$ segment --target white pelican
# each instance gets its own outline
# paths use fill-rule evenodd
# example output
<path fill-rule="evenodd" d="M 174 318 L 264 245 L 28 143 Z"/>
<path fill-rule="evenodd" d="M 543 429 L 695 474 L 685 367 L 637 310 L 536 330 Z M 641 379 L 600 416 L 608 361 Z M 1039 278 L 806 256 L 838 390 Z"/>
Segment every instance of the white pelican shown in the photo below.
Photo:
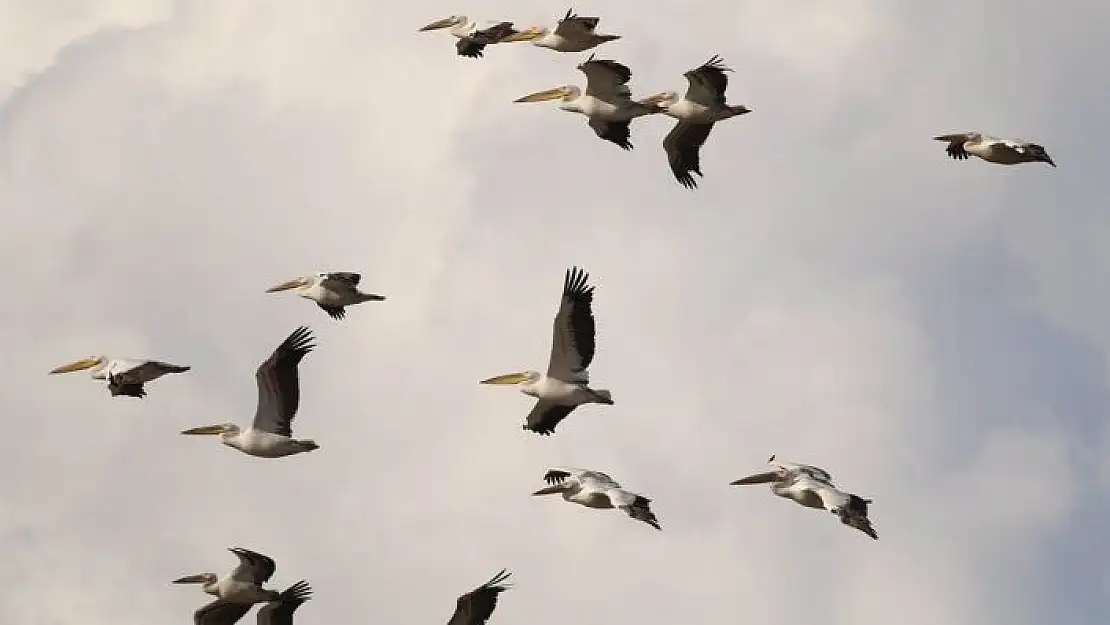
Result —
<path fill-rule="evenodd" d="M 272 576 L 276 569 L 274 560 L 265 555 L 244 548 L 234 547 L 228 550 L 239 558 L 239 565 L 230 573 L 222 578 L 214 573 L 203 573 L 186 576 L 172 581 L 176 584 L 202 584 L 202 590 L 226 602 L 250 605 L 256 603 L 276 600 L 280 593 L 274 590 L 261 588 Z"/>
<path fill-rule="evenodd" d="M 470 592 L 458 597 L 456 609 L 447 625 L 484 625 L 490 617 L 495 609 L 498 601 L 498 595 L 511 586 L 502 583 L 512 574 L 503 569 L 489 581 Z"/>
<path fill-rule="evenodd" d="M 292 290 L 299 296 L 313 301 L 334 319 L 339 320 L 345 317 L 344 307 L 368 301 L 382 301 L 387 299 L 381 295 L 361 292 L 356 288 L 361 279 L 361 274 L 349 272 L 320 272 L 313 275 L 296 278 L 267 289 L 266 293 L 273 293 Z"/>
<path fill-rule="evenodd" d="M 794 501 L 806 507 L 827 510 L 838 516 L 842 523 L 859 530 L 874 539 L 879 538 L 868 518 L 868 505 L 873 501 L 850 493 L 846 493 L 834 486 L 831 475 L 822 469 L 813 466 L 787 462 L 776 462 L 773 454 L 768 462 L 775 466 L 774 470 L 754 475 L 731 482 L 732 485 L 746 485 L 764 483 L 770 483 L 771 490 L 774 494 Z"/>
<path fill-rule="evenodd" d="M 504 42 L 509 37 L 519 33 L 513 26 L 512 22 L 498 22 L 490 21 L 479 24 L 462 15 L 455 15 L 431 23 L 418 30 L 422 32 L 449 28 L 449 33 L 459 39 L 456 45 L 458 55 L 470 58 L 479 58 L 483 56 L 485 46 Z"/>
<path fill-rule="evenodd" d="M 587 61 L 576 67 L 587 76 L 587 84 L 584 94 L 578 86 L 568 85 L 535 93 L 519 98 L 514 102 L 521 103 L 560 100 L 559 109 L 581 114 L 588 118 L 589 125 L 600 138 L 613 143 L 626 150 L 631 150 L 630 125 L 632 119 L 646 115 L 660 113 L 663 109 L 657 104 L 646 101 L 635 101 L 631 99 L 631 91 L 627 85 L 632 75 L 628 67 L 612 60 L 596 60 L 592 54 Z"/>
<path fill-rule="evenodd" d="M 244 431 L 236 424 L 226 423 L 195 428 L 183 431 L 184 435 L 219 435 L 222 443 L 249 455 L 266 458 L 276 458 L 319 449 L 313 440 L 292 438 L 291 423 L 298 409 L 299 395 L 298 364 L 305 355 L 315 348 L 311 332 L 305 327 L 299 327 L 291 333 L 257 369 L 258 402 L 252 426 Z"/>
<path fill-rule="evenodd" d="M 128 396 L 138 398 L 146 396 L 144 384 L 170 373 L 182 373 L 190 370 L 190 366 L 181 366 L 154 360 L 127 359 L 102 356 L 94 356 L 58 367 L 50 371 L 50 375 L 89 370 L 90 377 L 96 380 L 106 380 L 111 396 Z"/>
<path fill-rule="evenodd" d="M 551 485 L 533 493 L 534 496 L 561 494 L 564 500 L 592 508 L 603 509 L 620 508 L 632 518 L 646 523 L 661 531 L 661 527 L 655 515 L 650 509 L 650 499 L 623 489 L 620 484 L 604 473 L 595 471 L 571 468 L 552 468 L 545 473 L 544 480 Z"/>
<path fill-rule="evenodd" d="M 972 155 L 992 163 L 1006 165 L 1034 162 L 1044 162 L 1056 168 L 1055 164 L 1043 146 L 1018 139 L 1003 139 L 985 135 L 979 132 L 968 132 L 936 136 L 935 140 L 949 142 L 945 152 L 954 160 L 966 160 Z"/>
<path fill-rule="evenodd" d="M 311 589 L 306 581 L 301 580 L 278 594 L 276 598 L 266 603 L 257 613 L 257 625 L 292 625 L 294 611 L 311 598 Z M 194 625 L 233 625 L 249 612 L 252 604 L 236 603 L 218 599 L 197 610 L 194 614 Z"/>
<path fill-rule="evenodd" d="M 539 399 L 528 416 L 523 429 L 546 435 L 553 433 L 557 425 L 579 405 L 593 403 L 612 405 L 613 401 L 609 390 L 590 388 L 588 370 L 595 353 L 595 321 L 591 310 L 594 286 L 587 286 L 588 273 L 576 267 L 566 271 L 560 307 L 553 324 L 553 337 L 547 373 L 543 375 L 535 371 L 526 371 L 498 376 L 481 381 L 480 384 L 520 384 L 521 393 Z"/>
<path fill-rule="evenodd" d="M 697 68 L 683 73 L 690 85 L 681 100 L 676 92 L 670 90 L 644 100 L 664 107 L 663 113 L 679 121 L 664 139 L 663 144 L 672 172 L 680 184 L 689 189 L 695 188 L 697 184 L 691 173 L 701 176 L 699 151 L 706 141 L 715 123 L 751 112 L 745 105 L 727 105 L 725 93 L 728 82 L 726 72 L 732 72 L 717 55 Z"/>
<path fill-rule="evenodd" d="M 504 40 L 506 42 L 528 41 L 535 46 L 561 52 L 581 52 L 611 41 L 621 39 L 621 35 L 597 34 L 595 30 L 600 20 L 598 17 L 582 17 L 574 14 L 572 9 L 568 9 L 566 15 L 551 29 L 537 26 L 529 28 Z"/>

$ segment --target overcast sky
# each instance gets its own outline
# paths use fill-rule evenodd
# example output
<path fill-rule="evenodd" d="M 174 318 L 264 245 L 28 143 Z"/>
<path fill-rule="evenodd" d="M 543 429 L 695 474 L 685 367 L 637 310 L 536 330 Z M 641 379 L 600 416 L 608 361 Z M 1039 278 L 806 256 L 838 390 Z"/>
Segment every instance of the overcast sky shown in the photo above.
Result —
<path fill-rule="evenodd" d="M 573 67 L 583 59 L 519 44 L 488 48 L 484 60 L 457 58 L 450 35 L 415 31 L 454 12 L 526 25 L 554 22 L 568 6 L 529 0 L 382 2 L 351 0 L 1 0 L 0 21 L 0 261 L 5 270 L 0 398 L 6 431 L 1 439 L 0 622 L 16 625 L 184 625 L 207 597 L 170 579 L 233 566 L 230 545 L 257 549 L 277 559 L 276 588 L 307 578 L 317 595 L 297 613 L 298 624 L 445 623 L 457 597 L 507 567 L 515 576 L 490 625 L 704 625 L 745 622 L 784 625 L 1105 625 L 1110 608 L 1110 387 L 1110 213 L 1106 164 L 1110 3 L 1079 0 L 791 0 L 608 1 L 574 7 L 625 38 L 597 50 L 630 66 L 635 95 L 686 89 L 682 74 L 718 52 L 733 69 L 728 98 L 754 112 L 718 125 L 702 153 L 705 178 L 693 193 L 672 180 L 660 142 L 673 120 L 637 120 L 630 154 L 596 138 L 581 117 L 513 98 L 584 79 Z M 617 403 L 577 409 L 551 438 L 520 430 L 533 400 L 478 379 L 545 364 L 564 270 L 575 264 L 591 271 L 599 336 L 592 377 Z M 261 461 L 179 430 L 228 420 L 248 424 L 255 408 L 254 368 L 300 324 L 313 328 L 320 346 L 301 363 L 302 402 L 295 434 L 318 441 L 319 452 Z M 846 490 L 871 498 L 877 541 L 756 487 L 729 487 L 729 481 L 763 469 L 768 455 L 824 466 Z M 599 469 L 652 500 L 663 532 L 615 513 L 530 497 L 550 465 Z M 165 359 L 194 369 L 149 385 L 147 399 L 113 398 L 84 374 L 46 376 L 52 367 L 96 353 Z M 267 286 L 320 269 L 362 272 L 364 288 L 389 299 L 352 308 L 343 323 L 293 295 L 264 295 Z M 931 136 L 971 129 L 1043 143 L 1060 168 L 951 161 Z"/>

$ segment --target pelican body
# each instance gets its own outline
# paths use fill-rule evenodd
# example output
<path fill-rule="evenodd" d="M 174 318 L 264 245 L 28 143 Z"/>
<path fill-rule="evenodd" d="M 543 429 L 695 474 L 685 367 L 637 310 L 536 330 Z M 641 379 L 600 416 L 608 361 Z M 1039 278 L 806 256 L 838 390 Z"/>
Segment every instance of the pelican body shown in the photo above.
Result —
<path fill-rule="evenodd" d="M 111 396 L 126 396 L 140 398 L 147 396 L 144 385 L 169 373 L 182 373 L 190 370 L 190 366 L 182 366 L 154 360 L 114 358 L 103 356 L 93 356 L 52 369 L 49 374 L 60 374 L 87 370 L 93 380 L 106 380 Z"/>
<path fill-rule="evenodd" d="M 549 363 L 546 375 L 533 371 L 513 373 L 482 380 L 480 384 L 518 385 L 521 393 L 539 399 L 522 428 L 545 436 L 553 433 L 557 425 L 578 406 L 591 403 L 612 405 L 611 391 L 590 388 L 588 369 L 595 353 L 595 322 L 592 311 L 593 287 L 587 285 L 588 273 L 576 267 L 566 271 L 560 307 L 553 324 L 553 337 Z"/>
<path fill-rule="evenodd" d="M 280 593 L 273 599 L 266 601 L 264 606 L 257 613 L 257 625 L 293 625 L 293 614 L 300 606 L 311 598 L 312 589 L 306 581 L 301 580 Z M 231 602 L 218 599 L 197 610 L 194 614 L 194 625 L 233 625 L 249 612 L 253 604 Z"/>
<path fill-rule="evenodd" d="M 692 174 L 703 176 L 700 167 L 700 150 L 706 141 L 715 123 L 751 112 L 745 105 L 728 105 L 725 94 L 728 83 L 726 72 L 732 72 L 719 56 L 713 56 L 709 61 L 684 74 L 689 84 L 686 94 L 680 99 L 677 92 L 670 91 L 646 98 L 645 101 L 661 106 L 665 114 L 679 121 L 664 139 L 663 145 L 670 167 L 677 181 L 683 186 L 690 189 L 696 188 L 697 183 Z"/>
<path fill-rule="evenodd" d="M 456 609 L 447 625 L 485 625 L 497 606 L 499 594 L 508 589 L 509 585 L 504 583 L 511 574 L 502 569 L 498 574 L 481 586 L 457 598 Z"/>
<path fill-rule="evenodd" d="M 955 160 L 966 160 L 973 156 L 994 164 L 1011 165 L 1034 162 L 1042 162 L 1057 167 L 1043 146 L 1018 139 L 1003 139 L 986 135 L 979 132 L 967 132 L 934 137 L 935 140 L 947 142 L 946 153 Z"/>
<path fill-rule="evenodd" d="M 462 15 L 455 15 L 431 23 L 419 29 L 422 32 L 447 29 L 449 33 L 457 38 L 456 49 L 459 56 L 471 58 L 482 58 L 485 46 L 508 41 L 510 37 L 521 33 L 513 27 L 513 22 L 487 22 L 480 24 Z"/>
<path fill-rule="evenodd" d="M 320 272 L 310 276 L 300 277 L 281 283 L 266 290 L 267 293 L 291 291 L 303 298 L 313 301 L 333 319 L 340 320 L 345 317 L 345 307 L 368 301 L 382 301 L 386 299 L 382 295 L 360 292 L 357 287 L 361 279 L 361 274 L 349 272 Z"/>
<path fill-rule="evenodd" d="M 763 483 L 769 483 L 772 493 L 807 507 L 827 510 L 837 516 L 841 522 L 862 532 L 874 539 L 879 538 L 868 518 L 868 505 L 873 501 L 854 494 L 843 492 L 835 486 L 829 473 L 815 466 L 786 462 L 776 462 L 773 454 L 768 461 L 776 468 L 771 471 L 753 475 L 731 482 L 732 485 L 747 485 Z"/>
<path fill-rule="evenodd" d="M 305 355 L 315 348 L 311 332 L 305 327 L 299 327 L 291 333 L 259 367 L 256 372 L 256 382 L 258 389 L 258 402 L 252 426 L 245 430 L 233 423 L 204 426 L 183 431 L 183 435 L 218 435 L 222 443 L 252 456 L 266 458 L 277 458 L 315 450 L 319 447 L 313 440 L 292 438 L 291 425 L 299 405 L 299 394 L 298 365 Z"/>
<path fill-rule="evenodd" d="M 662 108 L 654 102 L 632 100 L 628 83 L 632 75 L 628 67 L 611 60 L 595 60 L 592 54 L 587 61 L 576 67 L 587 76 L 587 85 L 584 93 L 578 86 L 568 85 L 530 94 L 517 99 L 517 103 L 536 102 L 558 100 L 560 110 L 586 115 L 589 125 L 599 138 L 613 143 L 626 150 L 632 150 L 630 138 L 630 123 L 635 118 L 662 112 Z"/>
<path fill-rule="evenodd" d="M 209 572 L 190 575 L 174 580 L 174 584 L 201 584 L 203 591 L 226 602 L 250 605 L 256 603 L 276 600 L 280 593 L 262 587 L 272 576 L 276 568 L 275 562 L 267 556 L 244 548 L 234 547 L 228 550 L 239 558 L 239 565 L 227 575 L 221 577 Z"/>
<path fill-rule="evenodd" d="M 534 496 L 560 494 L 565 501 L 596 509 L 620 509 L 632 518 L 646 523 L 661 531 L 661 527 L 655 515 L 650 508 L 650 499 L 623 489 L 620 484 L 604 473 L 595 471 L 571 468 L 553 468 L 548 470 L 544 477 L 549 486 L 534 492 Z"/>
<path fill-rule="evenodd" d="M 558 21 L 554 28 L 532 27 L 506 38 L 505 42 L 529 42 L 534 46 L 561 52 L 581 52 L 621 38 L 619 35 L 599 34 L 594 32 L 601 18 L 596 17 L 584 17 L 575 15 L 571 8 L 563 18 Z"/>

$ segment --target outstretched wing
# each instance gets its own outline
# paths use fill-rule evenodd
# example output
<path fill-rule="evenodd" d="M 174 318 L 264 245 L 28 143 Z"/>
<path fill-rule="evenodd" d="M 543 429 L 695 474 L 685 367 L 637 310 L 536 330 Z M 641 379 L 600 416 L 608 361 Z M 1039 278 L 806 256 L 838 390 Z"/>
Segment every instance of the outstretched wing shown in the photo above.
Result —
<path fill-rule="evenodd" d="M 331 272 L 325 274 L 324 279 L 321 286 L 327 290 L 336 291 L 354 291 L 361 280 L 361 275 L 357 273 L 347 272 Z"/>
<path fill-rule="evenodd" d="M 545 436 L 552 434 L 555 430 L 556 426 L 574 410 L 576 406 L 564 406 L 551 403 L 539 399 L 536 404 L 528 415 L 523 429 L 532 431 Z"/>
<path fill-rule="evenodd" d="M 711 59 L 697 68 L 687 71 L 684 75 L 690 83 L 684 98 L 705 106 L 724 106 L 728 81 L 726 73 L 733 71 L 725 65 L 721 57 L 714 55 Z"/>
<path fill-rule="evenodd" d="M 484 625 L 496 608 L 499 594 L 510 587 L 503 583 L 512 574 L 503 569 L 489 581 L 468 593 L 458 597 L 456 609 L 447 625 Z"/>
<path fill-rule="evenodd" d="M 568 9 L 566 15 L 558 22 L 554 31 L 556 35 L 569 39 L 581 39 L 592 35 L 600 20 L 598 17 L 585 17 L 579 16 L 573 13 L 573 9 Z"/>
<path fill-rule="evenodd" d="M 971 157 L 963 145 L 970 139 L 970 133 L 958 133 L 956 134 L 951 134 L 934 137 L 935 140 L 948 142 L 946 149 L 946 153 L 955 160 L 965 160 Z"/>
<path fill-rule="evenodd" d="M 257 614 L 257 625 L 292 625 L 294 613 L 298 607 L 311 598 L 311 589 L 307 581 L 301 580 L 288 588 L 281 593 L 276 601 L 269 602 L 261 608 Z"/>
<path fill-rule="evenodd" d="M 627 85 L 632 75 L 631 71 L 627 66 L 612 60 L 596 60 L 592 54 L 585 62 L 577 66 L 578 70 L 583 72 L 587 78 L 586 94 L 602 99 L 612 99 L 616 97 L 622 97 L 626 98 L 631 94 Z"/>
<path fill-rule="evenodd" d="M 272 576 L 276 569 L 275 561 L 267 556 L 244 548 L 234 547 L 228 550 L 238 557 L 240 563 L 232 572 L 230 576 L 234 579 L 260 586 L 266 583 Z"/>
<path fill-rule="evenodd" d="M 706 141 L 713 127 L 714 123 L 702 124 L 696 124 L 680 120 L 664 139 L 663 146 L 672 172 L 677 181 L 683 186 L 690 189 L 697 187 L 697 183 L 692 174 L 703 175 L 700 169 L 700 150 Z"/>
<path fill-rule="evenodd" d="M 292 437 L 291 424 L 299 404 L 299 390 L 298 365 L 305 355 L 315 348 L 310 330 L 303 326 L 293 331 L 278 347 L 269 358 L 260 365 L 256 372 L 256 381 L 258 389 L 258 403 L 253 423 L 254 429 L 288 437 Z"/>
<path fill-rule="evenodd" d="M 241 619 L 253 606 L 249 604 L 228 602 L 221 599 L 218 599 L 194 611 L 194 625 L 232 625 Z"/>
<path fill-rule="evenodd" d="M 633 146 L 630 140 L 630 126 L 631 120 L 617 121 L 607 121 L 597 118 L 588 120 L 588 124 L 598 137 L 602 139 L 613 143 L 625 150 L 632 150 Z"/>
<path fill-rule="evenodd" d="M 553 323 L 553 334 L 547 376 L 568 382 L 588 382 L 588 368 L 594 358 L 596 328 L 592 308 L 594 287 L 588 284 L 589 273 L 577 267 L 566 270 L 559 309 Z"/>

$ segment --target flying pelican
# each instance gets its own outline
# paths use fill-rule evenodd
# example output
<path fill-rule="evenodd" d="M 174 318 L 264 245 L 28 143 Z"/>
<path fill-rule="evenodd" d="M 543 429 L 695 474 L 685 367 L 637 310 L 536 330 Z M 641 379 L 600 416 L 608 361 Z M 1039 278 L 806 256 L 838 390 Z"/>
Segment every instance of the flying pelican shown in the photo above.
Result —
<path fill-rule="evenodd" d="M 202 589 L 205 593 L 213 595 L 225 602 L 249 605 L 256 603 L 278 600 L 280 593 L 274 590 L 268 590 L 261 587 L 272 577 L 276 567 L 274 560 L 267 556 L 244 548 L 233 547 L 228 550 L 239 558 L 239 565 L 230 573 L 222 578 L 211 572 L 190 575 L 174 580 L 174 584 L 202 584 Z"/>
<path fill-rule="evenodd" d="M 536 26 L 510 36 L 503 41 L 508 42 L 527 41 L 538 47 L 550 49 L 559 52 L 581 52 L 610 41 L 621 39 L 621 35 L 597 34 L 595 30 L 600 20 L 598 17 L 583 17 L 575 15 L 572 9 L 568 9 L 567 13 L 552 29 Z"/>
<path fill-rule="evenodd" d="M 827 510 L 838 516 L 842 523 L 863 532 L 874 539 L 879 539 L 868 518 L 868 505 L 873 501 L 850 493 L 845 493 L 834 486 L 831 475 L 822 469 L 809 465 L 786 462 L 776 462 L 773 454 L 767 462 L 777 467 L 771 471 L 753 475 L 731 482 L 730 485 L 746 485 L 764 483 L 770 483 L 771 491 L 778 496 L 790 499 L 806 507 Z"/>
<path fill-rule="evenodd" d="M 249 455 L 266 458 L 276 458 L 319 449 L 313 440 L 292 438 L 291 423 L 298 409 L 299 397 L 298 365 L 303 357 L 315 348 L 312 335 L 308 328 L 302 326 L 293 331 L 257 369 L 258 402 L 252 426 L 244 431 L 236 424 L 226 423 L 195 428 L 183 431 L 184 435 L 219 435 L 223 443 Z"/>
<path fill-rule="evenodd" d="M 1018 139 L 1003 139 L 986 135 L 979 132 L 968 132 L 936 136 L 935 140 L 949 142 L 945 152 L 954 160 L 965 160 L 973 155 L 991 163 L 1009 165 L 1032 162 L 1044 162 L 1056 168 L 1055 164 L 1043 146 Z"/>
<path fill-rule="evenodd" d="M 483 56 L 483 51 L 486 46 L 506 41 L 508 37 L 515 35 L 519 33 L 513 26 L 513 22 L 486 22 L 480 25 L 462 15 L 456 15 L 430 23 L 418 30 L 422 32 L 449 28 L 449 33 L 459 39 L 456 45 L 458 55 L 471 58 L 479 58 Z"/>
<path fill-rule="evenodd" d="M 535 93 L 519 98 L 514 102 L 521 103 L 560 100 L 559 109 L 584 115 L 588 118 L 588 124 L 599 138 L 613 143 L 626 150 L 631 150 L 630 133 L 630 123 L 634 118 L 662 112 L 662 108 L 653 102 L 632 100 L 630 90 L 627 84 L 631 78 L 631 71 L 628 67 L 613 60 L 596 60 L 592 54 L 587 61 L 575 67 L 587 76 L 587 84 L 584 94 L 578 86 L 568 85 Z"/>
<path fill-rule="evenodd" d="M 557 425 L 579 405 L 593 403 L 612 405 L 613 401 L 609 390 L 590 388 L 588 370 L 595 353 L 595 321 L 591 310 L 594 286 L 587 286 L 588 273 L 575 267 L 566 271 L 560 307 L 553 324 L 553 339 L 547 372 L 545 376 L 535 371 L 526 371 L 498 376 L 484 380 L 479 383 L 503 385 L 520 384 L 521 393 L 539 399 L 527 418 L 523 429 L 546 435 L 553 433 Z"/>
<path fill-rule="evenodd" d="M 302 580 L 278 594 L 277 598 L 266 603 L 257 613 L 257 625 L 292 625 L 294 613 L 298 607 L 311 598 L 311 589 L 306 581 Z M 249 612 L 252 604 L 235 603 L 217 599 L 194 612 L 194 625 L 233 625 Z"/>
<path fill-rule="evenodd" d="M 148 360 L 113 358 L 105 356 L 94 356 L 58 367 L 50 371 L 50 375 L 89 370 L 90 377 L 96 380 L 107 380 L 111 396 L 126 396 L 141 398 L 146 396 L 144 384 L 170 373 L 182 373 L 190 370 L 190 366 L 181 366 L 154 360 Z"/>
<path fill-rule="evenodd" d="M 489 581 L 470 592 L 458 597 L 456 609 L 447 625 L 484 625 L 495 609 L 498 601 L 498 595 L 511 586 L 502 583 L 512 574 L 503 569 Z"/>
<path fill-rule="evenodd" d="M 619 508 L 625 512 L 632 518 L 646 523 L 661 531 L 661 527 L 655 515 L 650 509 L 650 499 L 623 489 L 620 484 L 604 473 L 595 471 L 571 468 L 552 468 L 545 473 L 544 480 L 551 485 L 533 493 L 534 496 L 561 494 L 564 500 L 592 508 L 604 509 Z"/>
<path fill-rule="evenodd" d="M 683 74 L 690 85 L 681 100 L 676 92 L 670 91 L 649 97 L 644 101 L 663 106 L 663 113 L 679 121 L 664 139 L 663 146 L 674 176 L 682 186 L 692 189 L 698 185 L 691 174 L 703 175 L 700 169 L 700 150 L 705 143 L 715 123 L 751 112 L 745 105 L 727 105 L 725 93 L 728 82 L 726 72 L 731 72 L 720 57 L 715 55 L 702 65 Z"/>
<path fill-rule="evenodd" d="M 321 272 L 310 276 L 296 278 L 267 289 L 266 293 L 273 293 L 292 290 L 299 296 L 313 301 L 334 319 L 339 320 L 345 317 L 344 307 L 368 301 L 382 301 L 387 299 L 381 295 L 360 292 L 357 287 L 361 279 L 361 274 L 348 272 Z"/>

